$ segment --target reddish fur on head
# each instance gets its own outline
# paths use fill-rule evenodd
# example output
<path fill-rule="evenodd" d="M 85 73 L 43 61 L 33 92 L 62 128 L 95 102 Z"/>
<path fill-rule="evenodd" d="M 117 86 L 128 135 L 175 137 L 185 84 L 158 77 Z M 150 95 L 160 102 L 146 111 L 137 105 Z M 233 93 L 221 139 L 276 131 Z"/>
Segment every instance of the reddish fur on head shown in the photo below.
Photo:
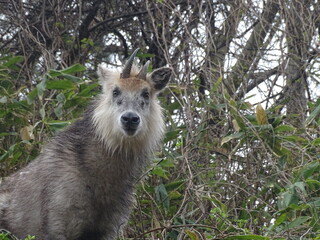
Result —
<path fill-rule="evenodd" d="M 140 79 L 136 77 L 129 77 L 131 78 L 119 79 L 119 86 L 124 89 L 128 91 L 137 91 L 140 89 L 147 88 L 151 89 L 151 84 L 148 82 L 144 80 Z"/>

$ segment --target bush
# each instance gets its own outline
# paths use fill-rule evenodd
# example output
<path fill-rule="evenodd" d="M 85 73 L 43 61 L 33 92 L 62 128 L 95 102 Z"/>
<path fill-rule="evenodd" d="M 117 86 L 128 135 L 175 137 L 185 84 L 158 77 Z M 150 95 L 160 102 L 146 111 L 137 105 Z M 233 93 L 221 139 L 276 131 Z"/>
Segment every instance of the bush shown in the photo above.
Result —
<path fill-rule="evenodd" d="M 163 149 L 157 153 L 150 167 L 146 172 L 136 194 L 137 204 L 122 239 L 130 238 L 203 239 L 295 239 L 301 237 L 312 239 L 320 239 L 319 209 L 320 205 L 320 160 L 319 116 L 320 100 L 310 103 L 310 113 L 303 127 L 293 126 L 289 121 L 296 116 L 283 116 L 276 107 L 265 110 L 261 105 L 254 106 L 249 103 L 250 99 L 242 100 L 235 100 L 225 92 L 217 90 L 202 96 L 195 93 L 189 95 L 189 107 L 183 104 L 183 89 L 177 85 L 173 84 L 160 96 L 165 113 L 167 126 Z M 43 144 L 53 135 L 81 116 L 82 111 L 98 90 L 98 85 L 95 80 L 89 81 L 89 74 L 83 66 L 78 64 L 62 70 L 51 70 L 36 79 L 32 86 L 14 84 L 19 80 L 19 63 L 23 58 L 15 56 L 2 57 L 0 63 L 0 116 L 1 141 L 0 150 L 0 176 L 6 176 L 25 165 L 38 155 Z M 11 234 L 1 234 L 0 239 L 15 239 Z"/>

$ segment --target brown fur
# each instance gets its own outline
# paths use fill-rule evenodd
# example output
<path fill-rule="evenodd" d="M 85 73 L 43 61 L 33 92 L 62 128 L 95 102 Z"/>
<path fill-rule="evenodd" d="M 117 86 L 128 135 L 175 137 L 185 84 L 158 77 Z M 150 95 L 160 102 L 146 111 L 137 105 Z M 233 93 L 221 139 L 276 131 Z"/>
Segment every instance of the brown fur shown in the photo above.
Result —
<path fill-rule="evenodd" d="M 123 79 L 119 79 L 119 85 L 120 85 L 122 89 L 129 91 L 136 91 L 145 87 L 147 87 L 150 91 L 151 89 L 150 83 L 147 82 L 143 80 L 139 79 L 135 77 L 130 77 L 132 78 Z"/>

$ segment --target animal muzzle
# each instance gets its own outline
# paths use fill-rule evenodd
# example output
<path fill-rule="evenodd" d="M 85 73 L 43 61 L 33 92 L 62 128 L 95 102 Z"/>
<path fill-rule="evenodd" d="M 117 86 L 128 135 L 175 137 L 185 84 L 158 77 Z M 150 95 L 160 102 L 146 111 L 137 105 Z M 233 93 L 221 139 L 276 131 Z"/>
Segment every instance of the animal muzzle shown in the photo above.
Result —
<path fill-rule="evenodd" d="M 121 120 L 122 126 L 125 131 L 129 136 L 133 136 L 136 132 L 138 128 L 140 123 L 140 119 L 139 115 L 133 112 L 126 112 L 121 116 Z"/>

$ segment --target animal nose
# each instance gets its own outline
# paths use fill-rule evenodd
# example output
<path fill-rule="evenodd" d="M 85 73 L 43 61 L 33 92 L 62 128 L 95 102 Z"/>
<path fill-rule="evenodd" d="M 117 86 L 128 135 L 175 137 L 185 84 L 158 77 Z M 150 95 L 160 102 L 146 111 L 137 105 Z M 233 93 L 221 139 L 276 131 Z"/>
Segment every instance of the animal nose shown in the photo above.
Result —
<path fill-rule="evenodd" d="M 121 116 L 121 120 L 122 124 L 126 125 L 124 126 L 136 127 L 140 122 L 140 117 L 135 113 L 132 112 L 128 112 L 126 113 Z"/>

